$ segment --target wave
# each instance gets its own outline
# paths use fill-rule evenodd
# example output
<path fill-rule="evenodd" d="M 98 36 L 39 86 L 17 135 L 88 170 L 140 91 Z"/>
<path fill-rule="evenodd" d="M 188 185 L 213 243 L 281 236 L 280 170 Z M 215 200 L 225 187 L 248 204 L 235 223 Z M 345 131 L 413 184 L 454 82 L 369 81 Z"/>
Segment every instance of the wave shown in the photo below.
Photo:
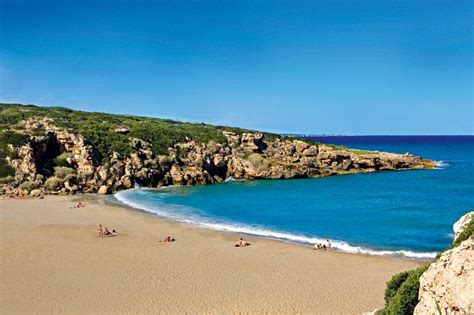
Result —
<path fill-rule="evenodd" d="M 448 165 L 449 167 L 449 163 L 447 163 L 443 161 L 439 160 L 441 161 L 434 161 L 436 166 L 436 169 L 443 169 L 447 167 Z"/>
<path fill-rule="evenodd" d="M 174 206 L 157 207 L 156 200 L 154 204 L 143 201 L 139 202 L 128 197 L 129 193 L 145 192 L 145 190 L 140 188 L 133 189 L 119 192 L 113 195 L 116 200 L 124 204 L 133 208 L 156 214 L 162 217 L 169 218 L 181 222 L 199 226 L 204 228 L 221 231 L 240 233 L 268 238 L 308 246 L 312 246 L 317 243 L 326 243 L 326 239 L 277 231 L 257 226 L 232 223 L 227 223 L 214 222 L 205 219 L 198 215 L 192 213 L 194 209 L 185 209 L 191 211 L 185 215 L 180 215 L 175 211 L 169 211 Z M 425 260 L 434 258 L 437 254 L 436 252 L 417 252 L 406 250 L 377 250 L 365 247 L 352 245 L 346 242 L 337 240 L 331 240 L 333 248 L 340 251 L 349 253 L 375 255 L 376 256 L 387 256 L 411 259 L 421 259 Z M 182 205 L 178 208 L 184 208 Z"/>

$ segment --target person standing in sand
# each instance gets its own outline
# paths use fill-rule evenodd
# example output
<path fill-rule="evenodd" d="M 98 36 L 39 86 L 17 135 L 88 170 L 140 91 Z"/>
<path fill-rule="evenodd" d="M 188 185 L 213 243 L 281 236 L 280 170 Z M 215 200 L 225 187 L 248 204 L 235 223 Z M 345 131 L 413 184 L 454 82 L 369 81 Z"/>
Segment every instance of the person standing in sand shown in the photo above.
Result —
<path fill-rule="evenodd" d="M 327 239 L 327 248 L 330 249 L 332 248 L 332 245 L 329 239 Z"/>

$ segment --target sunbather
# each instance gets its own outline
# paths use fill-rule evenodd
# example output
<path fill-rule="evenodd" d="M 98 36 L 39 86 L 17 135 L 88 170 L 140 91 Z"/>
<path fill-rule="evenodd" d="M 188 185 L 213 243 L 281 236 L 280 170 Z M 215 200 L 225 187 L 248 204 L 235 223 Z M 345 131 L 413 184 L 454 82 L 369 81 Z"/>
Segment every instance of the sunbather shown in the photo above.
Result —
<path fill-rule="evenodd" d="M 174 242 L 175 240 L 175 238 L 170 238 L 172 237 L 168 236 L 163 240 L 158 242 Z"/>
<path fill-rule="evenodd" d="M 239 243 L 234 246 L 237 247 L 245 247 L 249 245 L 251 245 L 242 239 L 244 238 L 240 238 Z"/>

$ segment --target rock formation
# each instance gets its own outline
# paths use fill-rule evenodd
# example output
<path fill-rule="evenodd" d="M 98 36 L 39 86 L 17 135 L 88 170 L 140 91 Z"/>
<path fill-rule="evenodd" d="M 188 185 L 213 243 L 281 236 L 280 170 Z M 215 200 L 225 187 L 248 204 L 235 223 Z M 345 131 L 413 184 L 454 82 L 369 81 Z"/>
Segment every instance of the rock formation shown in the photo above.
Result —
<path fill-rule="evenodd" d="M 432 263 L 426 272 L 424 272 L 420 279 L 419 302 L 415 309 L 415 314 L 474 314 L 474 236 L 471 235 L 467 240 L 463 241 L 460 245 L 441 254 L 438 260 Z M 469 223 L 474 213 L 470 212 L 459 220 L 453 227 L 457 237 Z"/>
<path fill-rule="evenodd" d="M 314 144 L 303 141 L 283 138 L 268 142 L 262 134 L 223 132 L 227 143 L 198 143 L 189 139 L 185 142 L 176 144 L 168 149 L 170 154 L 156 156 L 153 152 L 151 144 L 141 139 L 129 138 L 131 152 L 129 156 L 121 156 L 114 151 L 100 163 L 97 150 L 86 142 L 82 135 L 71 133 L 55 126 L 53 120 L 45 117 L 41 119 L 30 119 L 20 122 L 22 133 L 29 136 L 28 144 L 12 149 L 13 155 L 7 160 L 16 170 L 15 180 L 3 184 L 0 193 L 15 196 L 22 196 L 38 188 L 45 193 L 62 193 L 91 192 L 110 193 L 118 190 L 131 188 L 136 183 L 142 186 L 155 187 L 170 185 L 201 185 L 221 182 L 230 177 L 237 179 L 276 179 L 322 177 L 331 175 L 384 170 L 417 169 L 434 168 L 434 162 L 407 154 L 395 154 L 372 151 L 353 150 L 321 144 Z M 56 165 L 58 157 L 64 158 L 67 169 L 58 170 Z M 44 135 L 39 136 L 33 135 L 33 129 L 44 128 Z M 116 132 L 126 134 L 129 130 L 124 126 L 118 126 Z"/>

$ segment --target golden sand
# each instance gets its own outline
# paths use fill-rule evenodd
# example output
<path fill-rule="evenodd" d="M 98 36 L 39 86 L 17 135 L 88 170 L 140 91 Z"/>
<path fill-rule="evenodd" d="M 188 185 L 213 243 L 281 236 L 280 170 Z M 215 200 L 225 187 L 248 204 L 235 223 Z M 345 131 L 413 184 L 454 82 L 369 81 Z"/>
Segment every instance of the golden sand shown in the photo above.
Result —
<path fill-rule="evenodd" d="M 44 199 L 0 200 L 1 242 L 0 314 L 19 313 L 195 313 L 281 313 L 356 314 L 382 307 L 385 284 L 395 273 L 418 266 L 419 262 L 398 259 L 313 250 L 306 247 L 261 238 L 245 237 L 252 245 L 245 248 L 233 247 L 241 235 L 206 230 L 161 219 L 153 215 L 109 204 L 94 196 L 57 197 L 51 196 Z M 99 223 L 119 231 L 119 237 L 99 238 L 95 231 Z M 75 209 L 69 207 L 79 200 L 85 201 L 87 207 Z M 178 240 L 173 243 L 161 243 L 157 241 L 170 235 Z"/>

